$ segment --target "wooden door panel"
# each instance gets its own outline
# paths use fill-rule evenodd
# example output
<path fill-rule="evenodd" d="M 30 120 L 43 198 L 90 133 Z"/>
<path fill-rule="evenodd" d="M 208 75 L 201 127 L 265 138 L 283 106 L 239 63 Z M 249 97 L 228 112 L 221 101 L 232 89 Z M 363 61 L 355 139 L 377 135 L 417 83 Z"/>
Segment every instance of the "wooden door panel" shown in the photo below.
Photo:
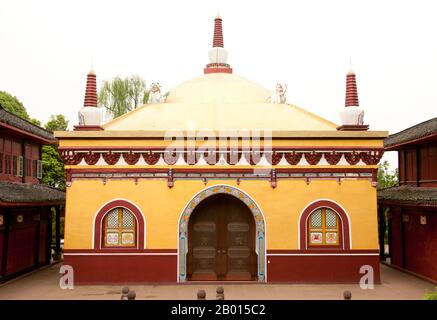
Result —
<path fill-rule="evenodd" d="M 217 255 L 216 253 L 218 245 L 217 232 L 216 213 L 213 207 L 209 207 L 204 209 L 199 215 L 195 215 L 191 230 L 192 240 L 190 259 L 191 263 L 191 280 L 217 280 Z"/>
<path fill-rule="evenodd" d="M 211 246 L 198 246 L 193 248 L 193 269 L 194 271 L 192 277 L 193 280 L 217 280 L 216 263 L 217 265 L 216 256 L 216 248 Z"/>
<path fill-rule="evenodd" d="M 255 224 L 250 210 L 238 199 L 227 196 L 220 196 L 212 199 L 208 199 L 201 203 L 190 219 L 189 233 L 188 278 L 192 280 L 254 280 L 257 274 L 256 265 L 255 242 Z"/>
<path fill-rule="evenodd" d="M 228 268 L 226 276 L 226 279 L 231 280 L 251 280 L 252 276 L 250 270 L 250 251 L 249 247 L 230 247 L 228 250 Z"/>
<path fill-rule="evenodd" d="M 245 215 L 241 215 L 235 220 L 241 220 L 238 222 L 229 221 L 227 224 L 227 241 L 226 245 L 227 253 L 227 270 L 226 279 L 231 280 L 251 280 L 252 277 L 250 263 L 251 250 L 250 239 L 250 226 L 248 222 L 240 222 Z M 230 220 L 236 216 L 229 215 Z"/>
<path fill-rule="evenodd" d="M 27 268 L 31 267 L 35 264 L 36 248 L 36 227 L 33 223 L 25 227 L 13 229 L 10 230 L 8 246 L 8 257 L 6 273 L 11 274 Z"/>

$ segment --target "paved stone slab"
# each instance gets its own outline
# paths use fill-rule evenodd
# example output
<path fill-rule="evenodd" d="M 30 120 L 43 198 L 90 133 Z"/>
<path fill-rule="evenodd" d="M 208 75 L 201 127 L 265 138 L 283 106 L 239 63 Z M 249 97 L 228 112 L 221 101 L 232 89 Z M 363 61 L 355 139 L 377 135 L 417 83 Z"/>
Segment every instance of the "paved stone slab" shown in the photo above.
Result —
<path fill-rule="evenodd" d="M 347 284 L 324 285 L 318 284 L 220 284 L 224 289 L 225 299 L 245 299 L 249 300 L 256 299 L 266 300 L 271 299 L 289 299 L 293 300 L 308 299 L 343 299 L 343 293 L 346 289 L 352 292 L 352 299 L 373 299 L 378 300 L 385 299 L 396 300 L 423 299 L 426 290 L 434 290 L 434 285 L 428 282 L 381 264 L 382 285 L 375 285 L 375 289 L 361 290 L 359 285 Z M 120 300 L 123 285 L 98 285 L 76 286 L 71 290 L 64 290 L 59 288 L 59 269 L 61 265 L 57 264 L 10 282 L 0 287 L 0 299 L 51 299 Z M 197 284 L 166 285 L 129 285 L 130 289 L 135 290 L 137 299 L 156 299 L 169 300 L 196 299 L 198 289 L 205 289 L 208 299 L 215 299 L 217 284 L 196 283 Z"/>

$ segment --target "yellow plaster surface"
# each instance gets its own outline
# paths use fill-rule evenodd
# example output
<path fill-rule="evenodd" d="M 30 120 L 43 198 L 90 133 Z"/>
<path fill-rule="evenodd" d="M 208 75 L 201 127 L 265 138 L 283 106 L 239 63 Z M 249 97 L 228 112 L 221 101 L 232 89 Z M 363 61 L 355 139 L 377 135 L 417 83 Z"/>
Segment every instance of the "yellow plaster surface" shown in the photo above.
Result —
<path fill-rule="evenodd" d="M 312 181 L 308 186 L 304 180 L 279 180 L 277 188 L 273 189 L 268 181 L 243 181 L 238 185 L 232 180 L 214 180 L 205 185 L 202 181 L 192 180 L 176 180 L 173 188 L 168 188 L 166 180 L 139 180 L 136 185 L 134 181 L 124 180 L 108 180 L 105 185 L 99 180 L 75 180 L 67 190 L 65 249 L 91 249 L 93 242 L 93 224 L 94 218 L 100 207 L 110 201 L 117 199 L 125 199 L 137 205 L 143 213 L 146 221 L 146 249 L 177 249 L 179 218 L 186 204 L 199 192 L 207 187 L 218 184 L 231 185 L 247 193 L 259 206 L 265 216 L 267 249 L 298 249 L 298 235 L 299 217 L 304 208 L 312 202 L 319 199 L 328 199 L 336 202 L 345 209 L 350 219 L 352 244 L 352 249 L 378 249 L 377 226 L 376 191 L 370 181 L 356 180 L 347 180 L 340 184 L 331 180 L 322 180 Z"/>

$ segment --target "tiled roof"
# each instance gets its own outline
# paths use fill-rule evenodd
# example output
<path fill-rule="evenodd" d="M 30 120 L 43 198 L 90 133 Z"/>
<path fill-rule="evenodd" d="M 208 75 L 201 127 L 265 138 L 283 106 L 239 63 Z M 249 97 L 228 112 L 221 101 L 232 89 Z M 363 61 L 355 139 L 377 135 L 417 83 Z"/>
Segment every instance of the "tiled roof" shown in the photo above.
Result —
<path fill-rule="evenodd" d="M 416 187 L 412 186 L 405 185 L 403 186 L 395 187 L 378 190 L 377 197 L 378 195 L 378 202 L 397 202 L 403 204 L 412 204 L 433 206 L 437 207 L 437 188 Z"/>
<path fill-rule="evenodd" d="M 65 201 L 65 192 L 58 189 L 41 184 L 34 184 L 36 185 L 21 183 L 6 182 L 2 181 L 0 184 L 0 201 L 10 203 L 27 203 L 50 202 L 57 203 Z"/>
<path fill-rule="evenodd" d="M 386 148 L 397 145 L 402 144 L 415 140 L 436 134 L 437 134 L 437 117 L 418 124 L 395 134 L 393 134 L 386 138 L 384 142 L 384 147 Z"/>
<path fill-rule="evenodd" d="M 47 141 L 55 142 L 56 140 L 52 133 L 26 120 L 7 111 L 0 106 L 0 124 L 3 123 L 16 128 L 27 132 L 37 136 L 44 140 L 49 140 Z"/>

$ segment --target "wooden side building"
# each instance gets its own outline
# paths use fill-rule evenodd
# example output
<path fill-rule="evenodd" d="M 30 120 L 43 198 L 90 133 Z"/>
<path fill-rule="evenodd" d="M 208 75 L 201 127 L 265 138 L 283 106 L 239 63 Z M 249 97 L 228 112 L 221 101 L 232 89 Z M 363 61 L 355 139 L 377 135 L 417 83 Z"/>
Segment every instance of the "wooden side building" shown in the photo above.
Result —
<path fill-rule="evenodd" d="M 378 201 L 381 233 L 380 231 L 381 255 L 385 260 L 384 247 L 384 233 L 388 232 L 389 261 L 393 265 L 437 282 L 437 117 L 389 136 L 384 143 L 386 151 L 398 151 L 399 167 L 399 186 L 378 191 Z"/>
<path fill-rule="evenodd" d="M 42 173 L 41 149 L 43 144 L 53 144 L 57 141 L 51 133 L 7 111 L 0 106 L 0 282 L 50 263 L 51 259 L 52 227 L 52 208 L 56 208 L 56 252 L 60 251 L 60 221 L 61 210 L 65 203 L 65 192 L 40 184 Z"/>

